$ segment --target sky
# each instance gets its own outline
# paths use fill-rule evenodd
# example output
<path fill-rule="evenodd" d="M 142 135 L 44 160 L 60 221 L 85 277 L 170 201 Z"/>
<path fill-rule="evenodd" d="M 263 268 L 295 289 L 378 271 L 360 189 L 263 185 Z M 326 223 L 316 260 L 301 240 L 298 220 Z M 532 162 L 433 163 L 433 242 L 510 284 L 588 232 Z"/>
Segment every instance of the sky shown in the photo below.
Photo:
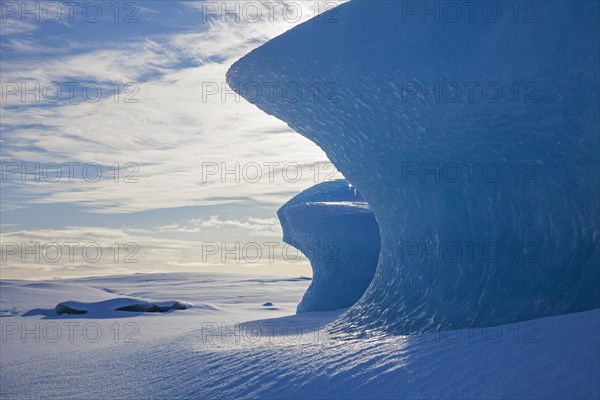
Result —
<path fill-rule="evenodd" d="M 1 1 L 1 106 L 1 262 L 1 279 L 47 279 L 128 273 L 201 271 L 238 272 L 309 276 L 312 270 L 303 254 L 283 243 L 276 210 L 297 193 L 317 183 L 342 177 L 317 146 L 290 129 L 286 124 L 261 112 L 257 107 L 234 94 L 224 81 L 229 65 L 253 49 L 342 1 L 163 1 L 103 2 Z M 253 90 L 270 90 L 261 85 Z M 293 83 L 281 82 L 282 88 Z"/>

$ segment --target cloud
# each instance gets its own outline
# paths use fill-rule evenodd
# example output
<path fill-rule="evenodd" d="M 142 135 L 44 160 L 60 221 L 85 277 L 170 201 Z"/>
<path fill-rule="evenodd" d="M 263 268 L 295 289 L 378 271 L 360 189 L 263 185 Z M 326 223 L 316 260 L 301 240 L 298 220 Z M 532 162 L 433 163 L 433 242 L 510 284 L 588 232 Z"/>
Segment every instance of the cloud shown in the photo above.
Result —
<path fill-rule="evenodd" d="M 2 2 L 2 18 L 0 26 L 0 32 L 4 35 L 16 35 L 30 33 L 38 30 L 38 25 L 33 20 L 27 21 L 22 21 L 19 14 L 15 13 L 14 15 L 10 12 L 6 12 L 7 3 Z M 19 3 L 11 2 L 15 5 Z"/>
<path fill-rule="evenodd" d="M 172 232 L 199 233 L 205 231 L 218 229 L 237 230 L 245 232 L 250 236 L 265 236 L 269 237 L 282 236 L 281 227 L 277 218 L 256 218 L 250 217 L 243 221 L 241 220 L 229 219 L 225 220 L 221 219 L 217 216 L 212 216 L 207 219 L 197 218 L 199 219 L 191 219 L 182 224 L 176 224 L 166 225 L 158 227 L 159 232 Z"/>
<path fill-rule="evenodd" d="M 11 111 L 2 113 L 8 139 L 3 144 L 2 161 L 27 160 L 45 163 L 56 162 L 98 163 L 108 175 L 111 166 L 133 163 L 140 167 L 136 175 L 139 183 L 127 184 L 107 179 L 91 184 L 81 179 L 43 184 L 14 182 L 22 193 L 25 186 L 29 196 L 21 200 L 29 205 L 37 203 L 63 203 L 81 205 L 93 213 L 125 213 L 155 209 L 203 205 L 256 202 L 275 206 L 288 200 L 282 193 L 298 192 L 324 179 L 314 177 L 314 163 L 328 161 L 323 152 L 311 142 L 295 133 L 282 122 L 264 114 L 251 104 L 231 94 L 222 99 L 226 71 L 235 60 L 261 43 L 289 29 L 295 24 L 280 17 L 286 2 L 278 2 L 273 22 L 265 14 L 262 21 L 255 23 L 213 19 L 192 31 L 153 35 L 115 43 L 112 47 L 93 49 L 71 55 L 59 54 L 55 57 L 42 56 L 43 62 L 16 60 L 2 61 L 4 81 L 30 83 L 35 80 L 41 83 L 70 81 L 99 83 L 110 90 L 112 84 L 122 85 L 119 96 L 113 92 L 96 102 L 85 101 L 29 104 L 21 105 L 18 96 L 10 96 L 2 106 Z M 223 173 L 239 165 L 242 170 L 253 163 L 261 166 L 263 177 L 257 181 Z M 267 164 L 280 163 L 272 172 L 279 173 L 290 162 L 301 166 L 301 175 L 298 180 L 285 175 L 270 177 Z M 221 167 L 219 173 L 203 179 L 204 165 L 215 163 Z M 304 7 L 304 20 L 314 13 L 307 8 L 314 4 L 296 2 Z M 207 96 L 207 86 L 218 87 L 219 93 Z M 127 93 L 122 86 L 128 82 L 135 82 Z"/>
<path fill-rule="evenodd" d="M 293 276 L 310 274 L 309 261 L 299 252 L 290 246 L 272 239 L 257 237 L 272 230 L 275 221 L 267 219 L 250 219 L 246 221 L 224 220 L 216 216 L 205 220 L 191 220 L 185 225 L 173 224 L 153 229 L 123 228 L 108 228 L 96 226 L 74 226 L 63 229 L 47 229 L 16 231 L 1 234 L 0 254 L 2 261 L 1 279 L 51 279 L 56 276 L 73 277 L 141 272 L 254 272 Z M 168 237 L 171 232 L 197 233 L 201 230 L 211 232 L 222 228 L 237 229 L 252 232 L 248 240 L 201 241 L 194 237 L 187 239 Z"/>

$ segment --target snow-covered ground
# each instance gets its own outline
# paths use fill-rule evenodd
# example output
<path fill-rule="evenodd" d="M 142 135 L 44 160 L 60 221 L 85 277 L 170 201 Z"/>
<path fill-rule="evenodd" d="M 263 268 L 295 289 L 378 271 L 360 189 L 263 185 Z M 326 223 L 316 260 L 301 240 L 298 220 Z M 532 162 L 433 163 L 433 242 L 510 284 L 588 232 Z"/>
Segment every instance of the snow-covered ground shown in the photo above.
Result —
<path fill-rule="evenodd" d="M 57 281 L 0 281 L 1 375 L 0 398 L 54 398 L 58 399 L 157 398 L 474 398 L 598 398 L 600 394 L 600 310 L 595 310 L 481 329 L 470 328 L 415 336 L 389 336 L 367 339 L 344 339 L 330 336 L 323 327 L 343 312 L 339 311 L 294 315 L 295 308 L 309 284 L 309 279 L 243 275 L 199 274 L 142 274 Z M 70 300 L 94 303 L 123 298 L 144 299 L 150 301 L 180 301 L 193 304 L 193 308 L 162 313 L 137 313 L 107 310 L 81 315 L 56 315 L 51 311 L 58 303 Z"/>

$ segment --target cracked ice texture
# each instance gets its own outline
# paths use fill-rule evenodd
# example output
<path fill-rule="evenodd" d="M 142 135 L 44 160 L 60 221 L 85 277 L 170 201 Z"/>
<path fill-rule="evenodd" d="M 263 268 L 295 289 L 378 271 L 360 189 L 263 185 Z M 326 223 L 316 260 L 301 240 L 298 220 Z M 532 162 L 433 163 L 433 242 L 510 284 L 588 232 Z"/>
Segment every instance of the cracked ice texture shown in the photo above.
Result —
<path fill-rule="evenodd" d="M 330 17 L 304 23 L 256 49 L 233 65 L 227 75 L 230 86 L 245 96 L 244 86 L 253 82 L 293 84 L 302 97 L 279 89 L 251 100 L 262 110 L 287 122 L 294 129 L 320 146 L 353 186 L 359 190 L 376 215 L 381 234 L 381 254 L 373 282 L 360 300 L 338 321 L 335 330 L 364 334 L 381 332 L 402 333 L 453 328 L 467 324 L 490 325 L 599 308 L 599 95 L 599 2 L 539 2 L 533 22 L 526 23 L 522 14 L 517 21 L 503 2 L 503 16 L 495 24 L 483 18 L 480 8 L 472 19 L 464 12 L 456 23 L 406 14 L 405 2 L 351 1 L 327 13 Z M 439 84 L 438 96 L 425 93 Z M 434 177 L 426 171 L 437 168 L 442 171 Z M 314 95 L 316 84 L 320 85 L 319 97 Z M 457 165 L 462 168 L 459 180 L 455 169 Z M 500 98 L 493 90 L 501 87 Z"/>
<path fill-rule="evenodd" d="M 339 309 L 351 306 L 361 297 L 372 280 L 377 264 L 380 246 L 379 229 L 373 213 L 360 194 L 344 180 L 337 180 L 316 185 L 300 193 L 279 209 L 278 214 L 283 229 L 284 241 L 301 250 L 310 261 L 313 271 L 313 279 L 297 309 L 298 313 Z"/>

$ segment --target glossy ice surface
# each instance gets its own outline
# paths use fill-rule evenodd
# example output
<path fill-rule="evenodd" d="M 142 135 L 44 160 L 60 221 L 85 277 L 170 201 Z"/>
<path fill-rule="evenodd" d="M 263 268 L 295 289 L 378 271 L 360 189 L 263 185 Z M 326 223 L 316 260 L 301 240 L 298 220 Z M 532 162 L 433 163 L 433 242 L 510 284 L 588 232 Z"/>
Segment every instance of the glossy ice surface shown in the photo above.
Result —
<path fill-rule="evenodd" d="M 372 280 L 377 265 L 380 246 L 379 229 L 373 213 L 360 194 L 343 179 L 319 184 L 308 189 L 294 197 L 277 212 L 282 225 L 285 241 L 302 251 L 310 259 L 313 270 L 313 280 L 297 309 L 298 313 L 341 309 L 353 305 L 363 294 Z"/>

